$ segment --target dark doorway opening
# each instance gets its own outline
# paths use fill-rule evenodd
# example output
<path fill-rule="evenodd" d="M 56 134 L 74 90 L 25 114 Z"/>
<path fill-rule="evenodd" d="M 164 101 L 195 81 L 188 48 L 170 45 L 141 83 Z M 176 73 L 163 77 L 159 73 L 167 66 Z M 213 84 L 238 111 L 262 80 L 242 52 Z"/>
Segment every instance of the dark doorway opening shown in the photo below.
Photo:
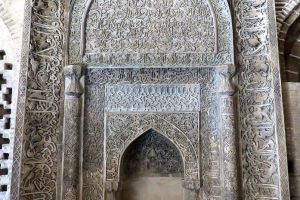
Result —
<path fill-rule="evenodd" d="M 182 186 L 183 176 L 183 170 L 184 170 L 182 158 L 180 153 L 176 146 L 168 139 L 153 129 L 150 129 L 139 137 L 128 147 L 124 153 L 121 164 L 121 175 L 120 186 L 118 194 L 118 200 L 160 200 L 162 199 L 183 200 L 183 190 Z"/>

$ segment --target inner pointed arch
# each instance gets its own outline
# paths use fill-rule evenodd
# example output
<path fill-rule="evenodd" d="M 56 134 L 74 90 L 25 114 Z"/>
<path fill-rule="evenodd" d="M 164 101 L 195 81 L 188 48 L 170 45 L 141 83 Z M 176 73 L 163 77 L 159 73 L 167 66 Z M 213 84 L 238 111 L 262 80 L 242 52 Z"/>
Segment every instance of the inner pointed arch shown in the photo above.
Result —
<path fill-rule="evenodd" d="M 165 177 L 183 177 L 184 165 L 181 153 L 174 143 L 162 134 L 155 130 L 151 128 L 138 137 L 132 142 L 128 146 L 122 155 L 120 172 L 122 180 L 127 179 L 138 177 L 158 177 L 156 176 Z"/>

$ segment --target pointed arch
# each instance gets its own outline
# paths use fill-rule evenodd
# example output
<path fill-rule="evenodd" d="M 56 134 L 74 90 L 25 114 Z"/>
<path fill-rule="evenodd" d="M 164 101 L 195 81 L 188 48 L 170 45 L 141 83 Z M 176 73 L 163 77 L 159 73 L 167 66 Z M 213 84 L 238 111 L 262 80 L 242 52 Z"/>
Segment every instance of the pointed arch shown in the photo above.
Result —
<path fill-rule="evenodd" d="M 165 137 L 174 144 L 179 151 L 182 156 L 183 161 L 184 173 L 184 179 L 190 179 L 195 180 L 199 179 L 199 159 L 198 155 L 191 142 L 178 128 L 172 124 L 166 121 L 162 120 L 154 114 L 147 114 L 142 117 L 137 118 L 138 122 L 137 120 L 134 124 L 127 125 L 126 127 L 123 127 L 121 132 L 116 133 L 115 130 L 107 130 L 106 143 L 106 180 L 111 181 L 120 181 L 120 174 L 121 158 L 128 146 L 140 136 L 144 134 L 147 130 L 151 129 L 155 130 Z M 135 123 L 139 124 L 138 128 L 135 125 Z"/>
<path fill-rule="evenodd" d="M 124 151 L 121 156 L 120 163 L 120 178 L 123 180 L 133 177 L 139 176 L 142 174 L 146 174 L 146 176 L 149 172 L 155 175 L 160 174 L 160 176 L 165 176 L 169 177 L 169 175 L 176 176 L 183 176 L 183 155 L 179 150 L 175 143 L 165 136 L 158 131 L 154 129 L 150 128 L 145 132 L 138 137 L 129 144 Z M 159 156 L 155 156 L 158 151 Z"/>

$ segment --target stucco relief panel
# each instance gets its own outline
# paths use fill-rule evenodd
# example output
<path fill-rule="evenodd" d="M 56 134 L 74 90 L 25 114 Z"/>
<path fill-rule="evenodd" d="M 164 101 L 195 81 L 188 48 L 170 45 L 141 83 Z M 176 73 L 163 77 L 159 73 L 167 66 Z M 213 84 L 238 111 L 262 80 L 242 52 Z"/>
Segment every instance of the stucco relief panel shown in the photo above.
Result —
<path fill-rule="evenodd" d="M 158 0 L 152 1 L 145 0 L 141 1 L 120 0 L 112 2 L 111 1 L 95 0 L 91 7 L 87 18 L 86 31 L 86 38 L 91 38 L 86 41 L 85 54 L 101 53 L 105 53 L 109 54 L 114 53 L 123 55 L 136 53 L 141 54 L 166 53 L 168 52 L 175 53 L 197 52 L 201 53 L 208 52 L 213 53 L 216 49 L 216 24 L 213 17 L 211 9 L 206 0 L 188 1 L 184 0 L 176 1 L 162 1 Z M 200 27 L 196 29 L 193 27 Z"/>
<path fill-rule="evenodd" d="M 146 84 L 146 85 L 125 84 L 123 85 L 106 85 L 106 100 L 105 98 L 106 105 L 106 111 L 118 111 L 122 112 L 127 111 L 139 112 L 164 111 L 168 112 L 175 111 L 194 111 L 200 109 L 200 85 L 190 84 L 163 85 L 161 84 L 150 85 Z"/>
<path fill-rule="evenodd" d="M 56 0 L 51 3 L 40 1 L 27 3 L 28 20 L 26 20 L 27 34 L 30 38 L 30 48 L 28 38 L 24 44 L 24 60 L 21 77 L 20 101 L 17 120 L 19 121 L 17 130 L 14 173 L 16 177 L 13 182 L 12 193 L 12 199 L 28 199 L 32 198 L 55 199 L 57 191 L 57 142 L 59 138 L 57 134 L 60 130 L 61 78 L 61 72 L 63 60 L 64 20 L 64 2 Z M 285 174 L 284 167 L 283 171 L 277 155 L 284 155 L 284 149 L 278 149 L 284 142 L 284 132 L 278 128 L 281 117 L 280 98 L 274 97 L 274 88 L 278 91 L 273 82 L 279 82 L 278 76 L 273 80 L 278 70 L 272 56 L 274 50 L 269 45 L 274 43 L 275 25 L 272 21 L 272 1 L 236 0 L 235 5 L 237 38 L 239 59 L 241 66 L 240 100 L 241 140 L 243 144 L 241 150 L 246 155 L 242 161 L 244 194 L 250 200 L 258 197 L 281 199 L 288 195 Z M 85 121 L 84 192 L 87 199 L 103 199 L 103 156 L 105 84 L 117 83 L 177 84 L 206 83 L 201 88 L 201 94 L 206 95 L 201 100 L 201 122 L 201 136 L 207 148 L 202 150 L 206 160 L 203 165 L 203 187 L 209 199 L 223 199 L 222 181 L 224 177 L 221 171 L 220 151 L 219 116 L 217 88 L 219 83 L 215 68 L 202 70 L 194 69 L 169 69 L 165 70 L 159 69 L 147 69 L 143 71 L 127 69 L 119 70 L 106 69 L 98 72 L 91 70 L 87 73 L 88 79 L 86 97 Z M 182 56 L 161 54 L 157 57 L 141 56 L 126 57 L 126 53 L 119 57 L 114 56 L 108 57 L 97 52 L 94 57 L 85 56 L 85 62 L 108 65 L 123 62 L 128 63 L 132 66 L 153 66 L 158 63 L 163 67 L 183 64 L 191 66 L 232 63 L 232 44 L 228 38 L 232 38 L 230 15 L 227 0 L 218 0 L 204 1 L 213 8 L 212 15 L 216 22 L 214 46 L 217 53 L 209 54 L 186 54 Z M 89 40 L 85 35 L 87 29 L 82 29 L 82 25 L 86 20 L 90 9 L 89 0 L 73 0 L 72 5 L 69 45 L 69 62 L 74 63 L 81 62 L 83 54 L 80 54 L 82 38 Z M 231 120 L 229 116 L 224 116 L 223 121 Z M 97 100 L 97 105 L 89 103 Z M 279 92 L 275 94 L 280 97 Z"/>
<path fill-rule="evenodd" d="M 133 141 L 148 130 L 153 129 L 157 131 L 174 143 L 182 155 L 184 164 L 184 178 L 192 180 L 197 180 L 199 177 L 199 144 L 198 137 L 199 139 L 198 117 L 199 117 L 198 113 L 160 114 L 123 114 L 107 113 L 106 118 L 107 127 L 106 128 L 106 180 L 119 180 L 119 169 L 123 153 L 129 145 Z M 179 126 L 175 125 L 181 122 L 181 128 L 183 125 L 185 130 L 181 130 Z M 193 122 L 192 126 L 188 127 L 185 125 L 189 125 Z M 175 121 L 169 121 L 168 119 L 171 119 Z"/>
<path fill-rule="evenodd" d="M 235 156 L 226 157 L 226 161 L 222 161 L 222 147 L 220 130 L 221 126 L 219 91 L 228 91 L 226 82 L 220 80 L 224 80 L 223 74 L 229 70 L 225 68 L 192 68 L 158 69 L 154 68 L 138 69 L 110 69 L 88 68 L 86 74 L 85 113 L 84 156 L 84 195 L 90 199 L 102 199 L 105 189 L 104 185 L 105 181 L 118 180 L 118 168 L 122 153 L 128 144 L 137 137 L 152 128 L 163 134 L 175 143 L 181 142 L 188 149 L 181 149 L 180 152 L 191 152 L 185 161 L 187 166 L 186 177 L 194 179 L 199 176 L 202 187 L 201 195 L 205 198 L 222 198 L 224 189 L 224 181 L 231 181 L 234 185 L 235 180 L 229 177 L 225 179 L 223 172 L 223 162 L 230 162 Z M 184 100 L 174 103 L 170 112 L 164 110 L 164 105 L 168 104 L 168 96 L 178 92 Z M 147 102 L 161 101 L 160 106 L 152 107 L 143 105 Z M 223 134 L 233 134 L 234 130 L 229 128 Z M 195 104 L 190 104 L 190 99 L 195 97 Z M 188 106 L 182 108 L 182 102 L 186 102 Z M 121 109 L 116 109 L 118 104 L 122 104 Z M 200 167 L 196 168 L 195 159 Z M 228 188 L 228 192 L 232 192 L 232 189 Z M 160 94 L 159 100 L 155 98 Z M 229 119 L 232 124 L 233 118 Z M 105 150 L 103 144 L 107 145 Z M 104 162 L 108 168 L 105 169 Z"/>
<path fill-rule="evenodd" d="M 190 0 L 170 1 L 161 1 L 163 0 L 149 1 L 145 0 L 137 2 L 124 0 L 110 1 L 99 0 L 91 1 L 75 0 L 71 14 L 72 17 L 70 25 L 70 44 L 69 48 L 70 62 L 77 62 L 81 61 L 101 67 L 130 67 L 153 66 L 159 67 L 176 66 L 203 66 L 233 63 L 233 41 L 231 16 L 229 7 L 227 1 L 206 0 L 188 1 Z"/>

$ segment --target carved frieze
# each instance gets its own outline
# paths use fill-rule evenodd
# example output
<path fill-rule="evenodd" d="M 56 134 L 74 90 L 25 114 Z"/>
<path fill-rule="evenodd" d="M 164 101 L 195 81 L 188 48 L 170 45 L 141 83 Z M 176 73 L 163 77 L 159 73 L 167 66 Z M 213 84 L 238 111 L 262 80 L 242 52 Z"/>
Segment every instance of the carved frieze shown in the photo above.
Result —
<path fill-rule="evenodd" d="M 107 56 L 104 52 L 103 54 L 88 54 L 83 57 L 83 62 L 88 63 L 92 65 L 96 65 L 99 67 L 134 67 L 134 68 L 151 66 L 152 67 L 167 67 L 174 66 L 178 67 L 178 66 L 182 67 L 186 66 L 199 67 L 213 65 L 231 64 L 232 60 L 232 55 L 227 53 L 211 54 L 190 53 L 188 54 L 173 54 L 169 53 L 155 54 L 147 54 L 143 55 L 137 54 L 132 55 L 128 54 L 111 54 Z"/>
<path fill-rule="evenodd" d="M 200 107 L 200 89 L 199 85 L 188 84 L 184 85 L 163 85 L 159 84 L 151 85 L 142 85 L 124 84 L 122 85 L 110 85 L 106 86 L 106 111 L 113 112 L 124 112 L 128 111 L 139 112 L 151 112 L 158 111 L 162 112 L 164 111 L 168 112 L 184 110 L 187 111 L 199 111 Z"/>

